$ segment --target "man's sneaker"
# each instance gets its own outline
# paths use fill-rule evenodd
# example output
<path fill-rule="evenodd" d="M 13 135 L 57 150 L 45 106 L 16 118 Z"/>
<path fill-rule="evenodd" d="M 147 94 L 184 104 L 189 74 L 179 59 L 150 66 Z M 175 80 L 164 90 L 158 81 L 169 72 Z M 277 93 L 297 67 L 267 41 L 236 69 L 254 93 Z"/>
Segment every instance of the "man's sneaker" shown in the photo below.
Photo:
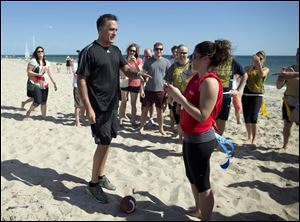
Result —
<path fill-rule="evenodd" d="M 110 182 L 108 178 L 104 175 L 101 179 L 99 176 L 99 186 L 105 188 L 109 190 L 114 190 L 112 191 L 116 190 L 116 187 Z"/>
<path fill-rule="evenodd" d="M 102 188 L 98 186 L 92 187 L 88 185 L 86 188 L 86 192 L 91 195 L 99 202 L 103 204 L 104 204 L 108 203 L 108 199 L 107 195 L 103 192 Z"/>

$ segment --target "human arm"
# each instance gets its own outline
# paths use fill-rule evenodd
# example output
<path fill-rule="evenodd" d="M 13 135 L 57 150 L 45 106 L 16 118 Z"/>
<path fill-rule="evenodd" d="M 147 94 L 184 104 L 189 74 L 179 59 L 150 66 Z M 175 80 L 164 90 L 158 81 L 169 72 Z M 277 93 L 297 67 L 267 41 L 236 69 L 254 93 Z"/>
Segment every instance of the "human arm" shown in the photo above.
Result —
<path fill-rule="evenodd" d="M 200 122 L 201 121 L 206 120 L 210 115 L 216 103 L 218 95 L 219 90 L 219 86 L 217 80 L 213 78 L 207 78 L 201 85 L 199 89 L 201 92 L 200 96 L 199 107 L 195 106 L 191 103 L 181 94 L 180 90 L 172 85 L 168 84 L 165 84 L 165 88 L 168 93 L 168 95 L 172 98 L 179 104 L 195 119 Z"/>
<path fill-rule="evenodd" d="M 289 67 L 290 68 L 282 67 L 277 79 L 276 83 L 276 87 L 277 89 L 281 89 L 285 84 L 287 79 L 289 79 L 289 77 L 293 76 L 294 75 L 296 75 L 296 73 L 293 68 Z M 299 71 L 298 73 L 298 78 L 299 76 Z M 292 75 L 290 75 L 291 73 Z M 288 78 L 286 78 L 287 76 Z"/>
<path fill-rule="evenodd" d="M 92 124 L 96 123 L 96 116 L 94 110 L 91 105 L 88 95 L 88 91 L 86 81 L 86 77 L 82 75 L 78 75 L 77 82 L 78 87 L 80 94 L 81 97 L 84 104 L 86 108 L 86 111 L 88 119 L 90 124 Z"/>
<path fill-rule="evenodd" d="M 40 77 L 41 76 L 40 73 L 37 73 L 32 70 L 34 70 L 34 66 L 32 64 L 28 63 L 27 69 L 27 73 L 28 77 Z"/>
<path fill-rule="evenodd" d="M 245 88 L 248 77 L 248 72 L 250 73 L 250 71 L 253 67 L 253 64 L 245 69 L 247 70 L 246 72 L 245 70 L 237 61 L 233 60 L 232 69 L 233 75 L 239 75 L 240 77 L 240 81 L 238 85 L 236 90 L 231 90 L 231 95 L 233 96 L 237 95 L 241 96 L 243 94 L 244 88 Z"/>
<path fill-rule="evenodd" d="M 248 78 L 248 76 L 247 71 L 241 78 L 241 80 L 236 90 L 233 90 L 232 95 L 237 95 L 241 96 L 243 93 L 246 83 L 246 82 Z"/>
<path fill-rule="evenodd" d="M 274 75 L 278 75 L 279 78 L 283 80 L 291 79 L 295 78 L 299 78 L 299 72 L 293 71 L 295 70 L 291 67 L 289 68 L 282 68 L 281 72 L 279 73 L 271 74 Z"/>
<path fill-rule="evenodd" d="M 48 75 L 49 77 L 54 86 L 55 91 L 57 91 L 57 86 L 53 78 L 52 73 L 50 69 L 50 67 L 48 67 L 48 71 L 47 69 Z"/>
<path fill-rule="evenodd" d="M 134 79 L 140 79 L 144 80 L 148 78 L 151 78 L 151 76 L 147 74 L 148 73 L 144 71 L 139 69 L 138 65 L 134 66 L 136 67 L 131 67 L 127 64 L 121 68 L 122 72 L 129 78 Z"/>
<path fill-rule="evenodd" d="M 257 55 L 254 55 L 253 58 L 253 63 L 254 67 L 258 70 L 258 75 L 262 78 L 268 75 L 269 71 L 269 69 L 268 68 L 264 68 L 262 67 L 262 63 L 260 59 Z"/>
<path fill-rule="evenodd" d="M 143 99 L 145 96 L 144 86 L 145 86 L 144 80 L 141 80 L 140 94 Z"/>

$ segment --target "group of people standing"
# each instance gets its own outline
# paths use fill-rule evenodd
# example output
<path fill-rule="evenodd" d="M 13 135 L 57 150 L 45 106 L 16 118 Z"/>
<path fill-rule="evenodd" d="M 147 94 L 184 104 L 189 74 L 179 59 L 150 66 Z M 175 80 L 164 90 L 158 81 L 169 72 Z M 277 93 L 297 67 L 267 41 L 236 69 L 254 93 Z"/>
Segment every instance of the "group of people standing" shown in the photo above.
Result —
<path fill-rule="evenodd" d="M 153 47 L 153 56 L 150 49 L 144 52 L 144 61 L 140 58 L 139 47 L 136 43 L 130 44 L 127 49 L 127 58 L 123 57 L 119 48 L 113 44 L 118 30 L 118 19 L 115 15 L 105 14 L 97 19 L 98 39 L 93 42 L 80 51 L 78 66 L 76 73 L 79 92 L 84 105 L 96 145 L 96 149 L 93 157 L 91 181 L 85 190 L 101 203 L 107 203 L 109 200 L 102 188 L 116 191 L 116 187 L 104 173 L 112 138 L 116 138 L 118 131 L 118 124 L 122 125 L 125 118 L 126 103 L 129 93 L 131 97 L 131 121 L 133 125 L 137 124 L 137 112 L 136 103 L 140 92 L 142 103 L 142 111 L 139 131 L 143 134 L 148 113 L 152 109 L 154 103 L 156 108 L 159 131 L 164 136 L 163 113 L 167 95 L 172 118 L 176 122 L 179 134 L 183 136 L 183 159 L 187 177 L 191 185 L 192 192 L 195 202 L 195 207 L 185 213 L 206 220 L 210 220 L 214 204 L 214 198 L 210 183 L 210 158 L 215 146 L 215 130 L 223 134 L 229 114 L 232 96 L 242 95 L 242 106 L 248 137 L 251 143 L 255 142 L 258 113 L 262 102 L 262 96 L 264 92 L 264 83 L 270 70 L 264 66 L 266 55 L 264 51 L 257 52 L 253 57 L 252 64 L 245 69 L 234 59 L 231 53 L 231 43 L 227 40 L 204 41 L 196 45 L 190 57 L 187 45 L 175 47 L 177 51 L 174 55 L 174 61 L 169 61 L 163 57 L 164 44 L 160 42 L 156 42 Z M 282 87 L 285 83 L 289 86 L 286 92 L 287 109 L 299 109 L 299 93 L 298 102 L 294 101 L 296 84 L 299 88 L 299 72 L 297 77 L 299 62 L 297 57 L 298 64 L 291 69 L 282 70 L 287 77 L 280 76 L 277 87 Z M 34 68 L 41 65 L 47 67 L 47 62 L 43 63 L 43 58 L 38 55 L 35 59 L 37 63 L 30 62 L 28 66 L 28 77 L 39 77 L 42 75 L 34 73 Z M 47 93 L 44 88 L 49 88 L 44 85 L 34 97 L 33 107 L 45 104 Z M 240 75 L 240 82 L 234 90 L 233 83 L 234 75 Z M 50 70 L 46 68 L 43 75 L 47 72 L 56 89 Z M 296 77 L 292 80 L 291 71 Z M 38 95 L 42 95 L 42 99 L 38 100 Z M 27 114 L 28 117 L 32 109 L 30 108 Z M 287 130 L 289 125 L 285 122 Z M 118 110 L 120 98 L 121 104 Z"/>

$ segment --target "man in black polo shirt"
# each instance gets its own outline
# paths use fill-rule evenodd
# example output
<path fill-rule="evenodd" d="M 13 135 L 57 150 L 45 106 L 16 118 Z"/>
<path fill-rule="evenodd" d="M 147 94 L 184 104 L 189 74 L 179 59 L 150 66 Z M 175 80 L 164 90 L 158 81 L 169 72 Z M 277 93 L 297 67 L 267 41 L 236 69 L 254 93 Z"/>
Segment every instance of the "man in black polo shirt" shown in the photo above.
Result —
<path fill-rule="evenodd" d="M 117 189 L 108 179 L 104 174 L 104 169 L 108 156 L 108 151 L 112 137 L 116 138 L 117 132 L 117 112 L 119 100 L 119 68 L 130 78 L 145 78 L 150 76 L 145 73 L 131 68 L 127 65 L 127 61 L 123 57 L 118 47 L 112 45 L 117 34 L 118 28 L 118 20 L 115 15 L 105 14 L 98 18 L 97 23 L 98 35 L 98 39 L 86 47 L 80 52 L 77 72 L 78 76 L 78 85 L 82 99 L 86 108 L 87 116 L 90 122 L 93 136 L 97 145 L 93 160 L 92 174 L 92 178 L 86 190 L 90 194 L 96 198 L 96 200 L 102 203 L 107 203 L 108 199 L 105 193 L 103 192 L 102 187 L 111 190 Z"/>

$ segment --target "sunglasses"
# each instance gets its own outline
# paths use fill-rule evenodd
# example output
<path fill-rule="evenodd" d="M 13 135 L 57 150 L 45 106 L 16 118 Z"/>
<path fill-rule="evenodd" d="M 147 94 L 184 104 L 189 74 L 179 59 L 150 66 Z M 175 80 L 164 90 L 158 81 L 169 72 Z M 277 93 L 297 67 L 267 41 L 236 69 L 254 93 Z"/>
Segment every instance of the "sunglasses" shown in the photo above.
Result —
<path fill-rule="evenodd" d="M 189 53 L 186 52 L 179 52 L 179 54 L 185 55 Z"/>
<path fill-rule="evenodd" d="M 39 50 L 38 49 L 37 53 L 40 53 L 45 51 Z"/>
<path fill-rule="evenodd" d="M 155 48 L 155 51 L 163 51 L 163 48 Z"/>
<path fill-rule="evenodd" d="M 129 49 L 129 52 L 134 52 L 135 54 L 136 50 Z"/>
<path fill-rule="evenodd" d="M 194 53 L 190 55 L 189 58 L 190 60 L 194 60 L 196 57 L 196 55 Z M 200 55 L 198 58 L 200 59 L 206 56 L 207 55 Z"/>

